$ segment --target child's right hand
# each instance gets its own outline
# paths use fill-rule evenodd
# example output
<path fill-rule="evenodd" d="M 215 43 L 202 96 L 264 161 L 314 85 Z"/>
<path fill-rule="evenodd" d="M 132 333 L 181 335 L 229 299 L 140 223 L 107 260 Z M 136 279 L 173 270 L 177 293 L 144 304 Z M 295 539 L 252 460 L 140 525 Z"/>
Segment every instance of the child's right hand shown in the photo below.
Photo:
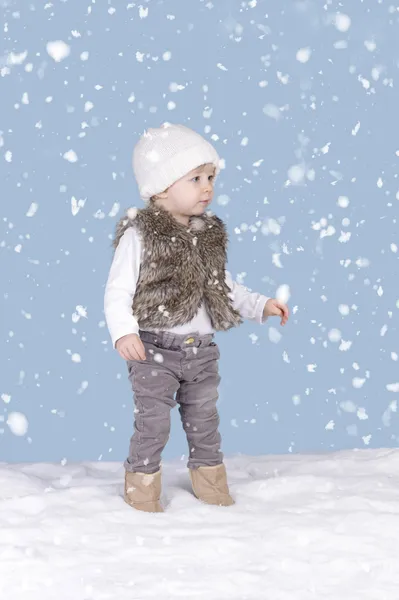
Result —
<path fill-rule="evenodd" d="M 146 360 L 145 348 L 140 338 L 137 334 L 128 334 L 118 339 L 116 343 L 116 348 L 122 358 L 126 360 Z"/>

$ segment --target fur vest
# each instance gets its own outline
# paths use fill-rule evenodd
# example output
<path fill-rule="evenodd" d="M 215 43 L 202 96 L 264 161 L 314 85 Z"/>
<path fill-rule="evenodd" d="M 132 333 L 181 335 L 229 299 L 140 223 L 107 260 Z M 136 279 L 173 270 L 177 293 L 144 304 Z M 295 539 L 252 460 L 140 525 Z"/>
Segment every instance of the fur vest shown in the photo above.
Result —
<path fill-rule="evenodd" d="M 223 221 L 215 215 L 207 214 L 191 217 L 189 226 L 182 225 L 165 209 L 151 205 L 142 209 L 129 209 L 126 217 L 121 219 L 117 225 L 113 245 L 115 249 L 126 229 L 134 225 L 139 231 L 143 244 L 139 276 L 133 301 L 132 310 L 141 328 L 162 330 L 185 324 L 193 319 L 203 302 L 215 331 L 224 331 L 239 325 L 243 322 L 239 312 L 232 306 L 231 291 L 225 280 L 228 237 Z"/>

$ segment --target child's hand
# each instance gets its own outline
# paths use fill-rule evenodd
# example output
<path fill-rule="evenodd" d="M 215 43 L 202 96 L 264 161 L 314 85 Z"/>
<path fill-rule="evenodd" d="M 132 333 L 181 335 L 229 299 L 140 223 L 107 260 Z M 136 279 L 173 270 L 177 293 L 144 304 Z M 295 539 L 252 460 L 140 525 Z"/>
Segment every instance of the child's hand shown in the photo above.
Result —
<path fill-rule="evenodd" d="M 263 312 L 263 317 L 276 316 L 282 316 L 281 325 L 283 326 L 287 323 L 289 316 L 289 310 L 286 304 L 276 299 L 269 299 L 266 303 Z"/>
<path fill-rule="evenodd" d="M 122 358 L 126 360 L 146 360 L 145 348 L 140 338 L 137 334 L 128 334 L 118 339 L 116 343 L 116 348 Z"/>

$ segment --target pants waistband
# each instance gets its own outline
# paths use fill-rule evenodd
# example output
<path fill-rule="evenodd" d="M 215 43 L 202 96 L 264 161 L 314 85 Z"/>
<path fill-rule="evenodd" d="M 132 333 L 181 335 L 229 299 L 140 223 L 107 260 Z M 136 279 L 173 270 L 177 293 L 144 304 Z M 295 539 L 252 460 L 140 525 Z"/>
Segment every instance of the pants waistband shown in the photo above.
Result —
<path fill-rule="evenodd" d="M 188 334 L 175 334 L 172 332 L 164 331 L 156 332 L 140 330 L 139 335 L 142 341 L 147 341 L 166 349 L 183 349 L 189 347 L 209 346 L 213 341 L 214 337 L 213 333 L 201 335 L 198 331 L 192 332 Z"/>

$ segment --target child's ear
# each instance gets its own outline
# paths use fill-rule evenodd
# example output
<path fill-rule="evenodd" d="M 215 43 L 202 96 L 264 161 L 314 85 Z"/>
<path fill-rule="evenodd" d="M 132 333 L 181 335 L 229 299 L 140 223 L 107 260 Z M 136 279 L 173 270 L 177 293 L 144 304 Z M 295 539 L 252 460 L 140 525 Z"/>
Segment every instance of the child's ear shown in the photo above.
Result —
<path fill-rule="evenodd" d="M 160 193 L 153 196 L 154 200 L 159 199 L 163 200 L 167 198 L 168 194 L 167 190 L 165 191 Z"/>

